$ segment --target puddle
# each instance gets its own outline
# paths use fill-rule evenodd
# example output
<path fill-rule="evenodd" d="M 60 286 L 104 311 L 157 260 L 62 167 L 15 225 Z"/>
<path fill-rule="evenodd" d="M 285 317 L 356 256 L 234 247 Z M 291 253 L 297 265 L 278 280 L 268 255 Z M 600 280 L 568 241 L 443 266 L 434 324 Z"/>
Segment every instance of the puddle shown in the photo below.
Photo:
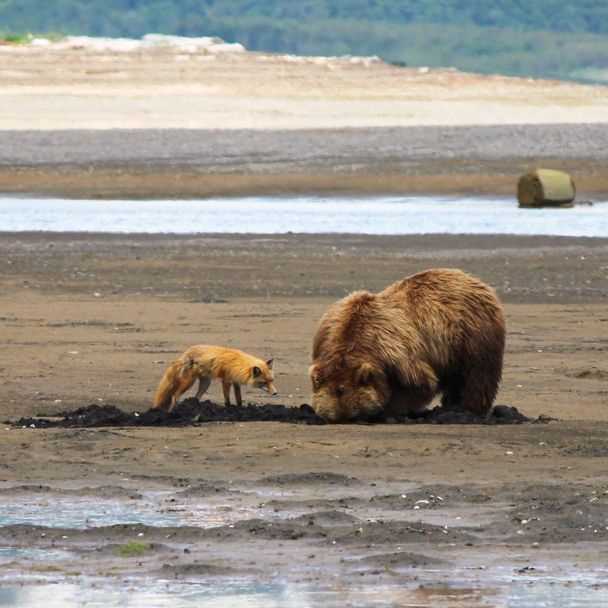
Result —
<path fill-rule="evenodd" d="M 105 499 L 93 496 L 83 497 L 52 495 L 21 494 L 16 501 L 5 498 L 0 507 L 0 526 L 16 525 L 21 524 L 59 528 L 82 529 L 122 524 L 139 524 L 158 527 L 193 526 L 206 528 L 234 523 L 239 520 L 251 518 L 259 511 L 252 506 L 236 504 L 225 496 L 183 500 L 175 497 L 174 492 L 146 492 L 142 500 L 127 500 Z M 251 498 L 252 503 L 259 502 L 254 494 Z"/>
<path fill-rule="evenodd" d="M 43 562 L 65 560 L 74 556 L 67 551 L 56 549 L 23 548 L 11 547 L 0 547 L 0 568 L 11 562 L 21 561 L 26 560 L 30 562 L 45 561 Z"/>
<path fill-rule="evenodd" d="M 20 496 L 19 503 L 4 501 L 0 506 L 0 526 L 21 524 L 52 527 L 81 529 L 118 524 L 133 524 L 138 523 L 154 526 L 167 526 L 175 524 L 178 519 L 172 514 L 162 514 L 154 503 L 143 503 L 139 501 L 124 501 L 53 496 L 46 496 L 42 499 L 34 495 L 30 496 Z"/>
<path fill-rule="evenodd" d="M 194 526 L 204 528 L 227 525 L 260 515 L 261 511 L 255 505 L 260 503 L 260 498 L 256 494 L 244 495 L 236 499 L 224 496 L 182 499 L 173 492 L 146 492 L 142 500 L 127 500 L 105 499 L 93 496 L 85 497 L 63 496 L 59 494 L 46 494 L 42 497 L 35 494 L 21 494 L 16 498 L 5 497 L 0 506 L 0 526 L 19 525 L 41 526 L 55 528 L 82 529 L 123 524 L 140 524 L 148 526 L 161 527 Z M 252 504 L 242 504 L 242 500 Z"/>
<path fill-rule="evenodd" d="M 0 606 L 20 608 L 37 608 L 43 605 L 47 608 L 97 607 L 164 608 L 309 608 L 321 606 L 325 608 L 365 608 L 394 606 L 405 607 L 460 608 L 540 608 L 552 606 L 567 606 L 571 608 L 585 608 L 605 605 L 608 591 L 605 587 L 583 585 L 570 582 L 516 581 L 504 586 L 483 588 L 444 585 L 372 586 L 356 586 L 348 585 L 319 589 L 297 584 L 273 584 L 265 585 L 227 582 L 220 587 L 212 584 L 191 584 L 155 583 L 133 586 L 127 584 L 99 586 L 88 583 L 0 587 Z"/>

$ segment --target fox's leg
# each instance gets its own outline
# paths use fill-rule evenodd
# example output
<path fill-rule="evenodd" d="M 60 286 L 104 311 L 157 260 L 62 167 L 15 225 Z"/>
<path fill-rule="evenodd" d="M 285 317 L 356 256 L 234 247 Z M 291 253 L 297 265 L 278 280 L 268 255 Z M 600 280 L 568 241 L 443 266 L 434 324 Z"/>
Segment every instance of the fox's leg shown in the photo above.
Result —
<path fill-rule="evenodd" d="M 199 378 L 199 384 L 197 392 L 195 398 L 200 401 L 200 399 L 203 395 L 209 388 L 211 382 L 211 378 L 208 376 L 203 376 Z"/>
<path fill-rule="evenodd" d="M 233 383 L 234 392 L 237 405 L 240 406 L 242 405 L 242 398 L 240 385 L 237 383 Z"/>
<path fill-rule="evenodd" d="M 230 399 L 230 391 L 231 383 L 224 380 L 223 379 L 222 384 L 223 392 L 225 405 L 228 406 L 232 405 L 231 404 Z"/>
<path fill-rule="evenodd" d="M 186 391 L 190 389 L 190 388 L 194 382 L 194 380 L 185 382 L 178 387 L 175 391 L 172 397 L 170 407 L 169 405 L 168 412 L 170 412 L 173 410 L 179 399 Z"/>

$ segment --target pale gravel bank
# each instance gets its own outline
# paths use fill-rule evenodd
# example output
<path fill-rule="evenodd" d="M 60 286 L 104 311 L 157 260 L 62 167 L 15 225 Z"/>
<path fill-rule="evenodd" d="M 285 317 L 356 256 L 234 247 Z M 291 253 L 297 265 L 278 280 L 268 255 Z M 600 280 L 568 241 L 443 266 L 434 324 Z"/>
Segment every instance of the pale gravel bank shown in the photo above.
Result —
<path fill-rule="evenodd" d="M 0 193 L 44 195 L 77 198 L 201 198 L 211 196 L 230 196 L 300 194 L 400 194 L 417 193 L 513 195 L 518 175 L 540 165 L 572 172 L 580 197 L 598 199 L 608 194 L 608 124 L 583 125 L 514 125 L 463 127 L 414 127 L 292 130 L 155 129 L 27 131 L 3 131 L 0 138 Z"/>

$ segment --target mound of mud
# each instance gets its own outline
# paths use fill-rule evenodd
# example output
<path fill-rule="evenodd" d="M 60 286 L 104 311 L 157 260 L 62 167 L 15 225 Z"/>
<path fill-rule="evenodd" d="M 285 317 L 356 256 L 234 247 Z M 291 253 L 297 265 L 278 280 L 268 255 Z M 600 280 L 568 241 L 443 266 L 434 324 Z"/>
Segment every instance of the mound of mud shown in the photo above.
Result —
<path fill-rule="evenodd" d="M 437 424 L 482 424 L 486 425 L 509 424 L 536 423 L 545 423 L 555 419 L 542 415 L 537 418 L 531 418 L 526 416 L 515 407 L 504 405 L 496 405 L 492 409 L 487 417 L 480 416 L 469 412 L 455 411 L 438 406 L 432 409 L 425 410 L 414 417 L 397 417 L 381 421 L 406 424 L 418 423 Z"/>
<path fill-rule="evenodd" d="M 271 404 L 257 405 L 251 404 L 240 406 L 223 406 L 207 400 L 201 402 L 191 397 L 179 403 L 170 414 L 161 410 L 151 409 L 142 413 L 128 413 L 113 405 L 100 405 L 94 404 L 71 411 L 63 412 L 54 418 L 44 417 L 22 418 L 16 422 L 14 426 L 42 428 L 122 427 L 145 426 L 187 426 L 209 422 L 275 421 L 310 424 L 324 424 L 323 420 L 317 416 L 310 406 L 305 404 L 295 408 Z"/>
<path fill-rule="evenodd" d="M 40 415 L 36 417 L 22 418 L 11 424 L 18 427 L 45 428 L 128 427 L 142 426 L 189 426 L 210 422 L 234 422 L 269 421 L 319 425 L 325 423 L 308 404 L 303 404 L 298 407 L 289 407 L 273 404 L 233 406 L 223 406 L 208 400 L 200 402 L 192 398 L 180 402 L 171 413 L 152 409 L 142 413 L 128 413 L 113 405 L 99 405 L 95 404 L 51 416 Z M 414 424 L 517 424 L 529 422 L 549 422 L 550 418 L 542 416 L 536 419 L 529 418 L 521 413 L 514 407 L 496 405 L 488 417 L 479 417 L 467 412 L 460 412 L 448 410 L 438 407 L 426 411 L 414 417 L 384 418 L 375 419 L 373 423 Z"/>

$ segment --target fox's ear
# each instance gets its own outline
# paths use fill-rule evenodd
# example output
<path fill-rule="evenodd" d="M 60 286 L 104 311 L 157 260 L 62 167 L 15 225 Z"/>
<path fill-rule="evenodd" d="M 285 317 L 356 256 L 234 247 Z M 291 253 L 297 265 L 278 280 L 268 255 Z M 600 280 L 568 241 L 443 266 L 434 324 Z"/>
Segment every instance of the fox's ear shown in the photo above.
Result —
<path fill-rule="evenodd" d="M 266 364 L 270 370 L 271 369 L 273 368 L 273 363 L 274 359 L 272 358 L 266 361 Z"/>
<path fill-rule="evenodd" d="M 254 378 L 259 377 L 262 373 L 261 369 L 259 367 L 255 366 L 252 369 L 252 374 Z"/>

